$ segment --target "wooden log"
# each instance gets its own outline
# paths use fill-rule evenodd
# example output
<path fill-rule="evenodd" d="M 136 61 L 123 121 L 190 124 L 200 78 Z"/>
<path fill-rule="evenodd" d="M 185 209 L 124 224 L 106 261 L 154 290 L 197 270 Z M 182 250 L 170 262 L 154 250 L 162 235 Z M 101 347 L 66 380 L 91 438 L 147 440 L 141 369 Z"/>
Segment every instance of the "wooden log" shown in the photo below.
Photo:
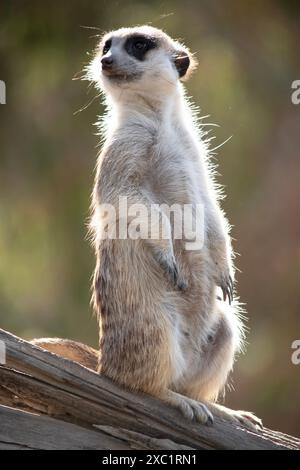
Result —
<path fill-rule="evenodd" d="M 43 350 L 7 332 L 0 330 L 0 339 L 6 346 L 6 364 L 0 367 L 0 403 L 7 406 L 0 406 L 1 432 L 0 446 L 14 446 L 18 448 L 34 446 L 35 435 L 30 434 L 30 440 L 27 430 L 31 426 L 33 421 L 40 422 L 40 435 L 36 442 L 36 448 L 43 448 L 43 440 L 41 434 L 52 435 L 51 446 L 58 448 L 83 448 L 79 445 L 95 445 L 99 449 L 211 449 L 300 449 L 300 440 L 285 434 L 265 429 L 261 432 L 253 432 L 216 417 L 214 425 L 209 427 L 187 421 L 175 410 L 156 399 L 142 394 L 135 394 L 119 386 L 110 380 L 78 364 Z M 9 420 L 22 423 L 14 439 L 14 426 L 9 424 Z M 84 432 L 91 433 L 91 440 L 85 441 Z M 66 439 L 59 441 L 59 432 L 64 433 Z M 78 438 L 82 429 L 82 439 Z M 49 432 L 45 431 L 49 425 Z"/>

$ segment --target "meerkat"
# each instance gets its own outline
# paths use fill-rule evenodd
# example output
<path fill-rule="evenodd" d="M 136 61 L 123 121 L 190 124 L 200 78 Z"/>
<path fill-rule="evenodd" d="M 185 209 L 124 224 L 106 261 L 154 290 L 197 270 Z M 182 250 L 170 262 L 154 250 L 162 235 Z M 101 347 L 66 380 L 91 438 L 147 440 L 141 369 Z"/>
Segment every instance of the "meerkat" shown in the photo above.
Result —
<path fill-rule="evenodd" d="M 192 54 L 183 44 L 170 38 L 165 32 L 150 26 L 123 28 L 103 35 L 86 75 L 106 97 L 107 113 L 102 125 L 104 129 L 104 143 L 97 162 L 95 183 L 92 198 L 92 220 L 91 227 L 96 258 L 92 301 L 99 320 L 100 339 L 99 351 L 68 340 L 35 340 L 35 344 L 72 359 L 94 369 L 129 389 L 151 395 L 180 410 L 186 418 L 211 426 L 214 414 L 251 427 L 261 426 L 261 421 L 249 412 L 229 410 L 215 403 L 225 386 L 236 355 L 242 348 L 244 332 L 234 292 L 234 266 L 228 223 L 220 207 L 220 198 L 209 161 L 209 149 L 185 92 L 182 81 L 187 79 L 196 64 Z M 102 210 L 103 204 L 119 209 L 120 197 L 124 197 L 129 205 L 140 205 L 156 212 L 156 220 L 163 221 L 169 235 L 163 238 L 157 229 L 156 238 L 105 237 L 108 221 Z M 174 239 L 174 221 L 161 205 L 203 207 L 203 242 L 200 249 L 186 250 L 186 239 Z M 217 295 L 221 288 L 223 299 Z M 132 217 L 127 220 L 129 226 Z"/>

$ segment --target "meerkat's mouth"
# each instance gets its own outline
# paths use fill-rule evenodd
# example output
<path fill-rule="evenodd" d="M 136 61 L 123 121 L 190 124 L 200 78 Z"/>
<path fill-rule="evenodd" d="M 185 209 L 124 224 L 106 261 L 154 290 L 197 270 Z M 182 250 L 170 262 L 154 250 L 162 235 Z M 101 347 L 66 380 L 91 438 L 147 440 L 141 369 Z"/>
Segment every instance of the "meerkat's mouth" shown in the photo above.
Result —
<path fill-rule="evenodd" d="M 102 74 L 107 78 L 117 81 L 131 81 L 140 78 L 141 74 L 139 73 L 130 73 L 130 74 L 123 72 L 118 71 L 110 69 L 102 69 Z"/>
<path fill-rule="evenodd" d="M 112 69 L 108 70 L 102 69 L 102 74 L 107 77 L 112 78 L 119 78 L 126 79 L 126 74 L 111 70 Z"/>

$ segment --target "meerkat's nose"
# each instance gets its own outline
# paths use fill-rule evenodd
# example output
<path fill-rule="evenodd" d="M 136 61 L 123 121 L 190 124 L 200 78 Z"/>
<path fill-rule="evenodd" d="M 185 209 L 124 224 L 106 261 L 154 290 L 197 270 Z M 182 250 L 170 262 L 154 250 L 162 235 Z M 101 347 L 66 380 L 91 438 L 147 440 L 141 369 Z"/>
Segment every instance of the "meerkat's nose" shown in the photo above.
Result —
<path fill-rule="evenodd" d="M 102 67 L 105 71 L 105 69 L 110 69 L 112 67 L 113 63 L 113 58 L 110 56 L 106 56 L 101 59 Z"/>

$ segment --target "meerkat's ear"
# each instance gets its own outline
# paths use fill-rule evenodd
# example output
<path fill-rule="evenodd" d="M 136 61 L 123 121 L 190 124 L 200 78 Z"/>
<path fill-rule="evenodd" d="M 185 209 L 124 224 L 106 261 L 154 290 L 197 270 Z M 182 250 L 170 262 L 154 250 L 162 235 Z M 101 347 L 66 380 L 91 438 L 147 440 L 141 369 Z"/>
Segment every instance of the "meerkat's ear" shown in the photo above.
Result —
<path fill-rule="evenodd" d="M 177 47 L 175 48 L 175 52 L 173 56 L 174 64 L 177 70 L 180 79 L 186 80 L 195 69 L 198 63 L 193 54 L 184 46 L 177 42 Z"/>
<path fill-rule="evenodd" d="M 190 59 L 189 54 L 185 51 L 182 50 L 175 53 L 174 58 L 174 63 L 179 75 L 179 78 L 183 78 L 186 74 L 189 68 L 190 64 Z"/>

